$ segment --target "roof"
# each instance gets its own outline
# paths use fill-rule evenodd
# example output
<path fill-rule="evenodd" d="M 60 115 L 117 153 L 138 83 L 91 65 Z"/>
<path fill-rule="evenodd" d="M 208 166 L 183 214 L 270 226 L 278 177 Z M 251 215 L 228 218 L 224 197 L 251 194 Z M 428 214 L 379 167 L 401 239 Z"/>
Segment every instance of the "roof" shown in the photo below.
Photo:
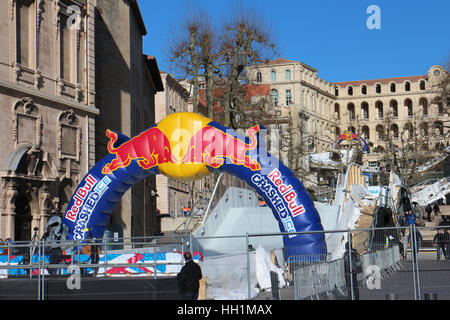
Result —
<path fill-rule="evenodd" d="M 300 64 L 306 68 L 307 68 L 315 72 L 318 70 L 304 63 L 299 61 L 291 60 L 284 58 L 280 57 L 280 58 L 273 60 L 268 61 L 264 63 L 257 64 L 250 67 L 267 66 L 275 65 L 290 64 Z"/>
<path fill-rule="evenodd" d="M 277 58 L 279 59 L 272 60 L 267 62 L 267 64 L 273 65 L 274 64 L 279 64 L 296 63 L 301 63 L 298 61 L 296 61 L 283 58 Z"/>
<path fill-rule="evenodd" d="M 337 86 L 344 87 L 350 85 L 355 86 L 359 86 L 363 84 L 369 85 L 373 85 L 378 83 L 383 84 L 387 84 L 392 82 L 399 83 L 403 83 L 403 82 L 408 80 L 412 82 L 415 82 L 421 80 L 427 80 L 429 76 L 425 75 L 420 75 L 416 76 L 403 77 L 385 78 L 380 79 L 364 80 L 348 81 L 342 82 L 335 82 L 335 85 L 339 85 Z"/>
<path fill-rule="evenodd" d="M 143 55 L 145 62 L 147 66 L 152 79 L 155 86 L 155 91 L 160 92 L 164 91 L 164 88 L 156 58 L 150 55 Z"/>

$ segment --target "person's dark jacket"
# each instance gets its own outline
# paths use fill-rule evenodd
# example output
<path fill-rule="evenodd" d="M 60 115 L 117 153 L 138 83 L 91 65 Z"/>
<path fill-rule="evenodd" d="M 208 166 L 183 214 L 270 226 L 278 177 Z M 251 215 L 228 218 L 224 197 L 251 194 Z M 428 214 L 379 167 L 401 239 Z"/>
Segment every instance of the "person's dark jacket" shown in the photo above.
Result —
<path fill-rule="evenodd" d="M 445 243 L 444 234 L 441 234 L 439 233 L 435 235 L 433 241 L 438 244 L 441 245 L 443 245 Z"/>
<path fill-rule="evenodd" d="M 198 293 L 199 287 L 199 281 L 202 277 L 202 274 L 200 266 L 192 260 L 187 261 L 177 276 L 178 287 L 179 287 L 181 293 L 188 292 Z"/>
<path fill-rule="evenodd" d="M 440 213 L 440 209 L 437 203 L 436 203 L 433 208 L 433 209 L 435 213 L 435 215 L 441 214 Z"/>
<path fill-rule="evenodd" d="M 352 268 L 351 272 L 352 274 L 356 274 L 362 272 L 362 262 L 360 256 L 356 251 L 357 250 L 351 249 L 351 256 Z M 350 260 L 349 253 L 348 249 L 347 249 L 344 254 L 343 259 L 344 259 L 344 263 L 345 273 L 348 274 L 350 273 Z"/>

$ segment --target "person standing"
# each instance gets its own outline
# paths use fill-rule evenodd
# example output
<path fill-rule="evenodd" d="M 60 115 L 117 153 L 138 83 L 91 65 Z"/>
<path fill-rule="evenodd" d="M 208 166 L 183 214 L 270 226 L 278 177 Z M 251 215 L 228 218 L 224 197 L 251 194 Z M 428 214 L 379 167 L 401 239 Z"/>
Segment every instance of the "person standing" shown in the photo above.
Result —
<path fill-rule="evenodd" d="M 425 211 L 427 214 L 427 218 L 428 222 L 431 222 L 431 213 L 433 209 L 432 208 L 431 204 L 429 203 L 428 203 L 425 209 Z"/>
<path fill-rule="evenodd" d="M 343 257 L 344 261 L 345 275 L 346 285 L 348 293 L 348 299 L 359 300 L 359 291 L 357 279 L 357 274 L 362 272 L 362 268 L 360 256 L 358 254 L 353 248 L 349 251 L 349 242 L 347 242 L 345 246 L 346 250 Z"/>
<path fill-rule="evenodd" d="M 433 208 L 435 216 L 436 217 L 440 214 L 440 210 L 439 206 L 437 202 L 436 201 Z"/>
<path fill-rule="evenodd" d="M 408 226 L 411 225 L 415 225 L 416 223 L 416 217 L 414 213 L 413 214 L 412 210 L 410 210 L 407 212 L 406 219 L 406 223 Z"/>
<path fill-rule="evenodd" d="M 450 260 L 450 256 L 449 252 L 450 248 L 450 234 L 449 234 L 447 229 L 444 229 L 443 235 L 444 240 L 444 244 L 446 251 L 446 260 Z"/>
<path fill-rule="evenodd" d="M 199 281 L 202 277 L 202 274 L 200 266 L 192 260 L 192 256 L 190 252 L 186 252 L 184 255 L 185 260 L 185 264 L 177 275 L 177 281 L 180 292 L 184 300 L 197 300 L 199 291 Z"/>
<path fill-rule="evenodd" d="M 445 259 L 447 257 L 446 246 L 446 241 L 443 229 L 437 229 L 437 232 L 433 239 L 433 243 L 434 242 L 436 246 L 437 260 L 440 260 L 440 252 L 442 249 L 443 253 Z"/>

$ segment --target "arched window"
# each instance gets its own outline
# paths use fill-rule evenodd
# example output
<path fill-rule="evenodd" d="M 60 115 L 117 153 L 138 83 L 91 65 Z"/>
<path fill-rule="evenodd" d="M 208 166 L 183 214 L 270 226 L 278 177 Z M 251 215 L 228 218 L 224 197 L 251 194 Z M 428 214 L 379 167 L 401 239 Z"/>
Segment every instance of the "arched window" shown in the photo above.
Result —
<path fill-rule="evenodd" d="M 369 106 L 367 102 L 363 102 L 361 105 L 363 119 L 369 119 Z"/>
<path fill-rule="evenodd" d="M 428 136 L 428 132 L 429 132 L 428 128 L 428 124 L 427 122 L 423 122 L 421 125 L 421 130 L 423 135 L 426 137 Z"/>
<path fill-rule="evenodd" d="M 444 129 L 443 122 L 439 121 L 435 121 L 434 124 L 435 133 L 438 135 L 443 136 L 444 134 Z"/>
<path fill-rule="evenodd" d="M 335 96 L 339 96 L 339 88 L 337 87 L 335 87 Z"/>
<path fill-rule="evenodd" d="M 412 139 L 413 138 L 414 130 L 413 126 L 411 122 L 407 122 L 409 123 L 406 123 L 404 127 L 404 132 L 406 133 L 407 131 L 407 137 L 408 139 Z"/>
<path fill-rule="evenodd" d="M 361 90 L 362 94 L 366 95 L 367 93 L 367 86 L 365 85 L 364 84 L 361 88 Z"/>
<path fill-rule="evenodd" d="M 272 89 L 271 92 L 271 97 L 274 104 L 274 106 L 278 106 L 278 91 L 276 89 Z"/>
<path fill-rule="evenodd" d="M 390 105 L 392 113 L 393 118 L 398 118 L 398 104 L 396 100 L 391 100 Z"/>
<path fill-rule="evenodd" d="M 377 117 L 378 119 L 382 119 L 384 116 L 383 106 L 383 102 L 379 101 L 377 101 L 375 105 L 377 110 Z"/>
<path fill-rule="evenodd" d="M 286 106 L 290 105 L 291 103 L 291 90 L 287 89 L 289 90 L 286 90 L 285 95 L 286 93 Z"/>
<path fill-rule="evenodd" d="M 272 82 L 276 81 L 276 71 L 271 71 L 271 80 Z"/>
<path fill-rule="evenodd" d="M 369 127 L 367 126 L 362 126 L 361 131 L 362 131 L 362 135 L 364 139 L 369 140 L 370 138 Z"/>
<path fill-rule="evenodd" d="M 405 85 L 405 91 L 410 91 L 410 82 L 406 82 Z"/>
<path fill-rule="evenodd" d="M 351 95 L 349 96 L 353 95 L 353 88 L 354 87 L 350 86 L 348 88 L 348 95 Z"/>
<path fill-rule="evenodd" d="M 396 87 L 395 83 L 391 83 L 390 86 L 390 91 L 392 92 L 396 92 Z"/>
<path fill-rule="evenodd" d="M 407 113 L 408 117 L 412 117 L 413 115 L 413 109 L 412 100 L 410 99 L 405 99 L 405 105 L 407 108 Z"/>
<path fill-rule="evenodd" d="M 337 103 L 335 103 L 335 113 L 337 120 L 340 120 L 340 105 Z"/>
<path fill-rule="evenodd" d="M 383 140 L 384 138 L 384 129 L 383 125 L 377 125 L 376 128 L 377 136 L 377 140 Z"/>
<path fill-rule="evenodd" d="M 390 129 L 392 133 L 394 139 L 398 139 L 399 137 L 399 130 L 398 125 L 394 123 L 395 124 L 392 124 Z"/>
<path fill-rule="evenodd" d="M 419 105 L 423 106 L 422 107 L 423 116 L 426 117 L 428 117 L 428 100 L 425 98 L 421 98 L 419 101 Z"/>
<path fill-rule="evenodd" d="M 426 81 L 422 80 L 420 82 L 420 90 L 425 90 L 425 82 Z"/>
<path fill-rule="evenodd" d="M 262 76 L 261 72 L 257 72 L 257 77 L 256 81 L 259 83 L 262 82 Z"/>
<path fill-rule="evenodd" d="M 354 120 L 355 120 L 355 107 L 353 103 L 349 103 L 347 106 L 348 115 L 349 119 L 349 121 Z"/>
<path fill-rule="evenodd" d="M 376 93 L 379 93 L 377 94 L 381 93 L 381 85 L 380 84 L 376 84 Z"/>
<path fill-rule="evenodd" d="M 290 81 L 291 79 L 291 72 L 289 69 L 285 71 L 285 80 Z"/>

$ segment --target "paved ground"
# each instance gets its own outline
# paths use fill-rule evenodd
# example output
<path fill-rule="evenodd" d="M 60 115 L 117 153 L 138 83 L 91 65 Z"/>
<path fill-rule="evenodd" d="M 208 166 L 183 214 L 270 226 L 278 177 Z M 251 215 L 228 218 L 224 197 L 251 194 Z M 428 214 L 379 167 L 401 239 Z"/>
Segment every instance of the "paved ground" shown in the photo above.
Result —
<path fill-rule="evenodd" d="M 425 294 L 431 294 L 436 293 L 439 300 L 450 300 L 450 260 L 436 260 L 436 252 L 420 252 L 418 265 L 419 273 L 420 292 L 415 293 L 424 300 Z M 359 286 L 360 300 L 386 300 L 386 295 L 395 293 L 398 300 L 415 300 L 414 281 L 414 276 L 415 272 L 409 255 L 407 260 L 401 261 L 399 270 L 386 278 L 382 279 L 380 289 L 369 289 L 365 286 Z M 286 288 L 282 288 L 280 291 L 281 300 L 294 300 L 294 286 Z M 262 292 L 254 300 L 273 300 L 271 292 Z M 347 300 L 345 288 L 343 292 L 336 292 L 336 300 Z M 321 299 L 328 299 L 324 295 Z"/>

